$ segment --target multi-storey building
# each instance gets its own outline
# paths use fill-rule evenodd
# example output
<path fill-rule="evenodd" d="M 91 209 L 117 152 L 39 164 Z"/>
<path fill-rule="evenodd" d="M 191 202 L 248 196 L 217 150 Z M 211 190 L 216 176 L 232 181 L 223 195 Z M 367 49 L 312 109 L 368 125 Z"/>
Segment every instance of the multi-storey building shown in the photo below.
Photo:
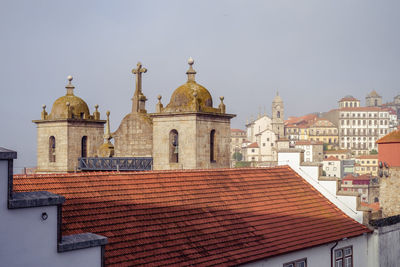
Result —
<path fill-rule="evenodd" d="M 378 202 L 379 198 L 379 193 L 378 186 L 379 188 L 379 183 L 377 178 L 370 175 L 364 174 L 365 175 L 356 176 L 349 174 L 342 179 L 341 184 L 341 188 L 343 191 L 356 192 L 361 195 L 361 201 L 367 203 L 373 203 Z"/>
<path fill-rule="evenodd" d="M 309 127 L 309 140 L 312 141 L 320 141 L 328 145 L 329 150 L 330 149 L 337 146 L 338 144 L 338 129 L 333 123 L 326 119 L 317 119 L 316 121 L 312 123 Z"/>
<path fill-rule="evenodd" d="M 285 133 L 286 139 L 287 137 L 293 146 L 294 142 L 298 140 L 309 140 L 309 126 L 317 119 L 317 115 L 313 114 L 309 114 L 304 116 L 298 117 L 289 117 L 289 119 L 285 121 Z"/>
<path fill-rule="evenodd" d="M 323 142 L 317 141 L 297 141 L 295 144 L 295 148 L 299 148 L 304 150 L 304 161 L 307 162 L 322 162 L 323 160 Z"/>
<path fill-rule="evenodd" d="M 341 178 L 341 160 L 333 156 L 331 156 L 323 160 L 323 167 L 324 175 L 328 177 L 336 177 Z"/>
<path fill-rule="evenodd" d="M 244 142 L 245 142 L 247 137 L 246 135 L 246 131 L 239 129 L 231 129 L 231 154 L 232 156 L 235 152 L 239 152 L 240 153 Z"/>
<path fill-rule="evenodd" d="M 378 155 L 362 155 L 357 157 L 356 156 L 356 160 L 355 173 L 359 175 L 368 174 L 372 174 L 370 175 L 377 176 L 378 174 Z"/>
<path fill-rule="evenodd" d="M 350 159 L 352 155 L 351 154 L 351 150 L 343 149 L 339 149 L 337 150 L 330 150 L 324 151 L 324 157 L 325 159 L 331 156 L 335 157 L 341 160 Z"/>
<path fill-rule="evenodd" d="M 339 100 L 339 143 L 341 149 L 351 149 L 355 155 L 360 155 L 367 154 L 372 150 L 377 149 L 376 140 L 390 132 L 390 118 L 388 109 L 377 107 L 359 107 L 359 101 L 354 98 L 347 97 Z"/>

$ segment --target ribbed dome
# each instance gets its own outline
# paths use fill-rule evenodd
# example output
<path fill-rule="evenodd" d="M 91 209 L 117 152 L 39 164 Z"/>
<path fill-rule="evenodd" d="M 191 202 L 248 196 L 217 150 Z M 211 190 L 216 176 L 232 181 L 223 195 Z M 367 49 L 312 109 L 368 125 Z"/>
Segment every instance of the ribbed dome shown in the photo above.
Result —
<path fill-rule="evenodd" d="M 196 92 L 199 103 L 200 108 L 209 107 L 213 107 L 212 99 L 211 95 L 207 89 L 194 81 L 189 81 L 179 87 L 174 91 L 172 95 L 169 103 L 166 108 L 169 109 L 174 109 L 177 111 L 181 110 L 185 110 L 194 100 L 194 92 Z"/>
<path fill-rule="evenodd" d="M 66 87 L 67 91 L 66 95 L 59 98 L 54 102 L 48 119 L 54 120 L 59 119 L 64 119 L 68 118 L 68 109 L 72 110 L 70 118 L 89 119 L 90 114 L 88 106 L 85 101 L 78 97 L 73 94 L 73 90 L 75 87 L 71 84 L 72 76 L 68 77 L 69 82 Z"/>

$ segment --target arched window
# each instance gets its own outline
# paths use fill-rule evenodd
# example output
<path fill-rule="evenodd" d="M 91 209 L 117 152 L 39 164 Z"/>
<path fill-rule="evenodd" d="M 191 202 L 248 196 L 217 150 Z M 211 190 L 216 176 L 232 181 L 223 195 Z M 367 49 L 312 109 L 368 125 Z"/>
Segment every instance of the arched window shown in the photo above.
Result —
<path fill-rule="evenodd" d="M 211 130 L 210 135 L 210 162 L 214 162 L 216 161 L 215 152 L 215 130 Z"/>
<path fill-rule="evenodd" d="M 170 163 L 178 163 L 179 161 L 179 136 L 177 130 L 173 129 L 172 131 L 171 129 L 169 136 L 170 158 Z"/>
<path fill-rule="evenodd" d="M 280 118 L 280 111 L 277 111 L 277 118 Z"/>
<path fill-rule="evenodd" d="M 82 158 L 86 158 L 87 156 L 87 136 L 83 136 L 81 142 L 81 156 Z"/>
<path fill-rule="evenodd" d="M 378 197 L 375 197 L 374 200 L 375 204 L 377 202 L 379 202 L 379 201 Z"/>
<path fill-rule="evenodd" d="M 56 143 L 54 135 L 53 137 L 52 135 L 49 139 L 49 162 L 56 162 Z"/>

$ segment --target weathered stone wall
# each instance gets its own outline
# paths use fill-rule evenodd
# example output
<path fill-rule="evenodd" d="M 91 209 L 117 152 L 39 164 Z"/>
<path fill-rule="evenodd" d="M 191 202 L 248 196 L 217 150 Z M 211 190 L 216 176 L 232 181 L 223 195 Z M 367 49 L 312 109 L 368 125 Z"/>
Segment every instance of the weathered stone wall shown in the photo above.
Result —
<path fill-rule="evenodd" d="M 37 124 L 37 172 L 63 172 L 67 171 L 68 161 L 67 157 L 68 153 L 67 124 L 66 121 L 64 122 L 53 122 L 43 123 Z M 56 149 L 55 150 L 56 158 L 56 162 L 49 162 L 49 140 L 50 136 L 54 136 L 55 138 Z"/>
<path fill-rule="evenodd" d="M 196 115 L 174 116 L 169 116 L 153 117 L 153 147 L 155 148 L 153 152 L 153 170 L 174 169 L 192 169 L 196 168 L 196 159 L 194 155 L 196 154 Z M 174 128 L 178 133 L 178 139 L 179 163 L 170 163 L 170 159 L 169 155 L 170 151 L 170 145 L 169 134 Z"/>
<path fill-rule="evenodd" d="M 208 168 L 214 168 L 229 167 L 230 153 L 230 118 L 200 114 L 184 114 L 180 115 L 160 116 L 153 117 L 153 147 L 155 148 L 153 152 L 153 167 L 155 170 L 166 169 L 185 169 Z M 170 163 L 170 145 L 169 134 L 173 129 L 177 130 L 179 137 L 179 163 Z M 215 162 L 210 162 L 210 134 L 213 129 L 215 130 Z"/>
<path fill-rule="evenodd" d="M 400 214 L 400 196 L 399 192 L 400 184 L 400 167 L 390 167 L 390 176 L 386 178 L 387 177 L 380 178 L 380 187 L 379 198 L 380 206 L 382 209 L 382 213 L 383 217 L 395 216 Z"/>
<path fill-rule="evenodd" d="M 153 128 L 151 118 L 147 114 L 141 113 L 131 113 L 125 116 L 116 132 L 112 133 L 114 140 L 114 149 L 116 157 L 152 157 L 153 140 L 152 142 Z"/>
<path fill-rule="evenodd" d="M 68 167 L 67 171 L 71 172 L 76 170 L 78 163 L 78 158 L 81 157 L 81 144 L 83 136 L 87 136 L 87 157 L 93 157 L 97 156 L 97 151 L 103 142 L 104 128 L 104 124 L 94 123 L 89 123 L 84 122 L 80 123 L 69 123 L 68 128 Z"/>
<path fill-rule="evenodd" d="M 196 118 L 197 121 L 196 126 L 197 127 L 196 134 L 197 143 L 196 164 L 196 168 L 202 168 L 200 169 L 211 168 L 229 168 L 230 156 L 230 118 L 201 115 Z M 215 142 L 214 146 L 215 152 L 215 162 L 210 162 L 210 134 L 212 130 L 215 130 Z"/>
<path fill-rule="evenodd" d="M 76 170 L 78 157 L 81 157 L 81 144 L 83 136 L 87 136 L 87 156 L 92 157 L 96 156 L 97 149 L 103 142 L 104 126 L 104 122 L 87 122 L 75 121 L 57 121 L 38 123 L 37 126 L 37 173 L 50 172 L 71 172 Z M 56 158 L 56 162 L 49 162 L 49 140 L 50 136 L 54 136 L 56 141 L 56 146 L 55 150 Z"/>

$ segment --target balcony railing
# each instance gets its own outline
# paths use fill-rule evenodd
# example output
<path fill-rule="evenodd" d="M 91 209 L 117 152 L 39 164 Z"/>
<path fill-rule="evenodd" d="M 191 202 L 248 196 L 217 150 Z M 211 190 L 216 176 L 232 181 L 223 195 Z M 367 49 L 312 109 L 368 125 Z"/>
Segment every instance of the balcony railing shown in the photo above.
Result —
<path fill-rule="evenodd" d="M 85 158 L 78 158 L 78 169 L 82 171 L 141 171 L 152 170 L 153 166 L 153 159 L 150 157 L 114 157 L 108 158 L 90 157 Z"/>

